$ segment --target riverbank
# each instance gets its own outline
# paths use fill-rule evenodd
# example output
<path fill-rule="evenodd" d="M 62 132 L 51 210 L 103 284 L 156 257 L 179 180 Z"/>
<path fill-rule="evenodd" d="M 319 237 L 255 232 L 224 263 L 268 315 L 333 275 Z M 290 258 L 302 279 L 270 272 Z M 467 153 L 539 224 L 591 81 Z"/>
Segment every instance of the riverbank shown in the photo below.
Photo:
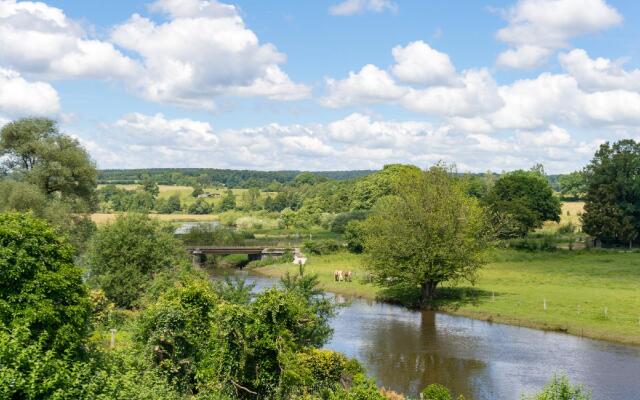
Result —
<path fill-rule="evenodd" d="M 560 331 L 575 335 L 630 344 L 640 344 L 640 253 L 604 252 L 606 251 L 533 253 L 500 250 L 491 254 L 491 262 L 481 271 L 477 284 L 473 287 L 467 284 L 452 290 L 444 285 L 440 293 L 444 298 L 439 306 L 442 311 L 478 319 L 547 330 Z M 310 256 L 306 271 L 318 274 L 321 285 L 327 291 L 370 299 L 386 300 L 411 304 L 417 293 L 392 293 L 367 282 L 361 256 L 348 253 L 340 253 L 324 256 Z M 255 271 L 268 276 L 278 277 L 289 271 L 294 271 L 296 266 L 287 264 L 262 267 Z M 333 271 L 337 269 L 354 271 L 353 282 L 334 282 Z"/>

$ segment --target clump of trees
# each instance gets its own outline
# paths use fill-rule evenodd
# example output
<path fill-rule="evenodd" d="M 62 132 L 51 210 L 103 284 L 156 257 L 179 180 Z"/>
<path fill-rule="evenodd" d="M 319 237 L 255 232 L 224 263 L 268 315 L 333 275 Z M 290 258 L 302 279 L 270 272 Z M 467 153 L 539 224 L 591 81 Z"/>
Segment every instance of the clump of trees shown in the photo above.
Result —
<path fill-rule="evenodd" d="M 560 221 L 561 205 L 559 198 L 555 195 L 548 181 L 540 171 L 534 170 L 527 171 L 519 170 L 501 175 L 483 199 L 483 203 L 494 213 L 494 223 L 501 228 L 499 232 L 502 238 L 517 237 L 522 237 L 532 230 L 541 227 L 544 221 Z"/>
<path fill-rule="evenodd" d="M 43 118 L 27 118 L 8 123 L 0 131 L 0 202 L 0 212 L 9 211 L 30 211 L 52 223 L 67 235 L 76 249 L 82 250 L 85 241 L 95 228 L 86 214 L 97 207 L 96 184 L 96 168 L 87 153 L 76 140 L 60 132 L 55 121 Z"/>
<path fill-rule="evenodd" d="M 622 140 L 613 144 L 606 143 L 601 145 L 594 157 L 584 171 L 586 183 L 585 211 L 582 217 L 583 221 L 583 230 L 608 245 L 627 245 L 631 247 L 635 244 L 640 243 L 640 144 L 632 140 Z"/>

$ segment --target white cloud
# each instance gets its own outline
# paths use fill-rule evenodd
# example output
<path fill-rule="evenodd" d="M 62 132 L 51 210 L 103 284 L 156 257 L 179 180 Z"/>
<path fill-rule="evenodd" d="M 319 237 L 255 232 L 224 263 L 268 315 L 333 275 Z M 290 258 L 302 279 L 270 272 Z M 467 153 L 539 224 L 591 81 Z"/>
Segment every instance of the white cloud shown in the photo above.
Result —
<path fill-rule="evenodd" d="M 337 16 L 349 16 L 359 14 L 368 11 L 378 13 L 386 11 L 397 12 L 398 8 L 397 4 L 390 0 L 345 0 L 340 3 L 334 5 L 329 8 L 329 14 Z"/>
<path fill-rule="evenodd" d="M 24 79 L 18 72 L 8 69 L 0 68 L 0 113 L 3 117 L 12 118 L 31 116 L 51 116 L 60 112 L 60 100 L 57 92 L 50 84 L 43 82 L 31 82 Z"/>
<path fill-rule="evenodd" d="M 501 129 L 537 129 L 553 121 L 571 121 L 576 122 L 578 118 L 577 106 L 581 94 L 574 79 L 570 76 L 545 73 L 534 79 L 525 79 L 516 81 L 509 85 L 499 87 L 499 93 L 504 103 L 503 107 L 488 117 L 494 126 Z"/>
<path fill-rule="evenodd" d="M 402 99 L 402 104 L 408 109 L 428 114 L 456 117 L 468 117 L 497 109 L 502 105 L 502 101 L 498 94 L 498 86 L 486 69 L 465 71 L 460 79 L 462 83 L 460 87 L 445 87 L 439 86 L 422 89 L 411 89 L 407 95 Z"/>
<path fill-rule="evenodd" d="M 388 163 L 403 162 L 425 167 L 441 160 L 456 163 L 463 170 L 481 171 L 525 168 L 542 161 L 550 171 L 569 171 L 586 162 L 593 154 L 592 150 L 597 143 L 574 141 L 566 129 L 551 125 L 540 130 L 523 131 L 515 135 L 491 135 L 475 132 L 469 132 L 447 123 L 436 125 L 417 120 L 386 120 L 356 113 L 326 124 L 282 125 L 273 123 L 253 128 L 229 129 L 215 132 L 208 122 L 191 120 L 186 118 L 172 119 L 161 114 L 151 115 L 133 113 L 103 127 L 108 133 L 80 139 L 101 167 L 191 167 L 246 168 L 266 170 L 289 169 L 319 170 L 379 168 Z"/>
<path fill-rule="evenodd" d="M 124 116 L 114 123 L 114 128 L 125 134 L 129 135 L 130 139 L 135 139 L 137 145 L 160 145 L 182 150 L 195 150 L 205 147 L 216 146 L 219 141 L 217 137 L 213 132 L 212 128 L 209 123 L 191 120 L 186 118 L 182 119 L 167 119 L 164 115 L 160 113 L 150 116 L 138 113 L 133 113 Z"/>
<path fill-rule="evenodd" d="M 520 132 L 518 135 L 518 140 L 521 145 L 539 147 L 548 146 L 553 147 L 566 145 L 571 142 L 571 136 L 565 129 L 551 124 L 547 130 L 540 132 Z"/>
<path fill-rule="evenodd" d="M 331 107 L 339 107 L 360 104 L 368 104 L 385 102 L 399 99 L 406 93 L 406 89 L 398 86 L 387 72 L 373 65 L 369 64 L 363 67 L 359 72 L 350 72 L 348 78 L 341 80 L 327 79 L 327 89 L 328 93 L 322 100 L 322 104 Z"/>
<path fill-rule="evenodd" d="M 393 74 L 399 79 L 404 82 L 412 84 L 439 85 L 450 85 L 458 83 L 455 69 L 448 55 L 432 48 L 426 43 L 422 41 L 410 42 L 406 47 L 398 46 L 392 49 L 392 53 L 396 63 L 392 68 Z"/>
<path fill-rule="evenodd" d="M 543 63 L 552 52 L 558 49 L 568 47 L 571 38 L 600 31 L 622 23 L 622 17 L 617 11 L 603 0 L 520 0 L 513 6 L 506 11 L 505 15 L 508 25 L 497 32 L 496 37 L 500 40 L 510 45 L 512 48 L 500 54 L 497 61 L 498 65 L 515 68 L 528 68 L 538 66 Z"/>
<path fill-rule="evenodd" d="M 236 8 L 216 1 L 190 0 L 161 0 L 152 4 L 151 9 L 166 13 L 170 19 L 163 23 L 157 23 L 148 18 L 135 14 L 126 22 L 115 27 L 111 36 L 114 43 L 138 54 L 142 59 L 146 72 L 136 80 L 135 84 L 146 98 L 155 101 L 214 109 L 213 97 L 223 95 L 262 96 L 278 100 L 292 100 L 307 97 L 310 91 L 308 86 L 293 83 L 279 67 L 287 58 L 271 44 L 261 44 L 255 33 L 246 27 Z"/>
<path fill-rule="evenodd" d="M 563 68 L 576 79 L 581 88 L 591 91 L 618 89 L 634 90 L 636 91 L 640 90 L 640 69 L 635 69 L 631 71 L 626 71 L 622 66 L 622 62 L 599 57 L 595 59 L 590 58 L 586 51 L 582 49 L 575 49 L 567 53 L 563 53 L 559 55 L 559 60 Z"/>
<path fill-rule="evenodd" d="M 110 43 L 89 38 L 80 25 L 66 17 L 62 10 L 39 2 L 17 2 L 13 0 L 1 0 L 0 5 L 0 51 L 2 64 L 20 71 L 37 74 L 47 78 L 125 78 L 133 76 L 139 72 L 137 63 L 120 52 Z"/>

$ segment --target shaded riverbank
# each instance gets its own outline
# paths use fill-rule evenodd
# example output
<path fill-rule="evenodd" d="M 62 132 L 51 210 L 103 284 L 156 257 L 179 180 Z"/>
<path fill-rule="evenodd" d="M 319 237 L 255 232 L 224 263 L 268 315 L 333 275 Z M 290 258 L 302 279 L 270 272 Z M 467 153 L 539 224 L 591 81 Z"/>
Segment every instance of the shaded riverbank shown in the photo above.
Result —
<path fill-rule="evenodd" d="M 590 252 L 575 252 L 529 253 L 509 251 L 498 251 L 491 255 L 492 261 L 481 272 L 476 286 L 451 289 L 444 287 L 440 294 L 446 297 L 440 306 L 442 311 L 477 319 L 539 329 L 564 332 L 574 335 L 629 344 L 640 344 L 640 268 L 640 253 Z M 331 292 L 373 300 L 382 298 L 388 300 L 390 296 L 379 288 L 366 282 L 366 273 L 362 268 L 360 256 L 347 253 L 339 253 L 330 255 L 310 257 L 307 267 L 309 272 L 318 273 L 322 288 Z M 287 264 L 258 268 L 256 272 L 272 277 L 280 277 L 287 271 L 293 271 L 298 267 Z M 354 272 L 354 282 L 335 282 L 332 275 L 335 269 L 350 270 Z M 397 302 L 410 303 L 412 294 L 406 292 L 403 299 L 396 293 L 391 298 Z"/>

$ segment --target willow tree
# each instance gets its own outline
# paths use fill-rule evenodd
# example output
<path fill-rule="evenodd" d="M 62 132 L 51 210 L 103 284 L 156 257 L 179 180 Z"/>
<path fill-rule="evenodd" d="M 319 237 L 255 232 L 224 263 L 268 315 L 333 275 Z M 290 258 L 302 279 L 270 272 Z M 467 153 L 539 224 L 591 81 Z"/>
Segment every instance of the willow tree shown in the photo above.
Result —
<path fill-rule="evenodd" d="M 476 199 L 467 195 L 461 182 L 455 179 L 449 171 L 441 166 L 436 166 L 404 182 L 398 194 L 382 198 L 376 203 L 370 216 L 363 224 L 363 236 L 366 255 L 366 266 L 379 284 L 389 287 L 409 285 L 420 289 L 422 306 L 431 305 L 438 285 L 446 281 L 455 283 L 465 279 L 474 284 L 478 270 L 486 263 L 483 256 L 490 242 L 491 235 L 482 209 Z"/>

